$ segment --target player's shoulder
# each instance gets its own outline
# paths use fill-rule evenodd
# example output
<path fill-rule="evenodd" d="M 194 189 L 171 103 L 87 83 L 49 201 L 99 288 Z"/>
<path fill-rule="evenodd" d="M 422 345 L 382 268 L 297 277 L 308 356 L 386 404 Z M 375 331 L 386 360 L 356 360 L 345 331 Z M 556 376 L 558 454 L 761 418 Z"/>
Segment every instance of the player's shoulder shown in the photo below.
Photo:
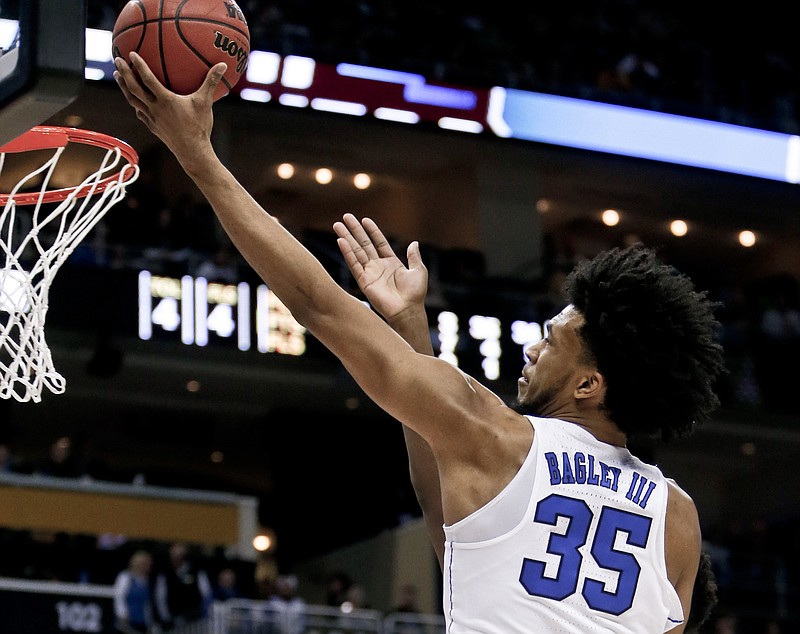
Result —
<path fill-rule="evenodd" d="M 690 504 L 694 507 L 694 502 L 690 495 L 672 478 L 666 477 L 665 478 L 669 488 L 671 501 L 674 498 L 675 503 L 682 504 Z"/>

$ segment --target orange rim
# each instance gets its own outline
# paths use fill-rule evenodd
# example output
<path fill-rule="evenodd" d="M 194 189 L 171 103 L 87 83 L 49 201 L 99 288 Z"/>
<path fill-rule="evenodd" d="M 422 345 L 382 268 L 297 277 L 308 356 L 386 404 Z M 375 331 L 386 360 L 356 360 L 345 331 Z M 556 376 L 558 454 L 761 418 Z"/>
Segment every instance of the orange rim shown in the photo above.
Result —
<path fill-rule="evenodd" d="M 39 192 L 19 193 L 13 196 L 14 202 L 18 205 L 34 204 L 40 201 L 46 203 L 62 201 L 74 193 L 76 197 L 83 197 L 92 192 L 99 193 L 106 189 L 112 182 L 116 182 L 125 167 L 138 165 L 138 154 L 129 144 L 112 136 L 89 130 L 57 126 L 35 126 L 22 135 L 0 147 L 0 153 L 18 153 L 37 150 L 64 148 L 69 142 L 93 146 L 106 150 L 119 149 L 121 155 L 128 162 L 120 170 L 94 184 L 82 187 L 76 186 Z M 0 206 L 5 206 L 12 196 L 8 193 L 0 193 Z M 128 182 L 135 175 L 135 170 L 130 170 L 123 182 Z"/>

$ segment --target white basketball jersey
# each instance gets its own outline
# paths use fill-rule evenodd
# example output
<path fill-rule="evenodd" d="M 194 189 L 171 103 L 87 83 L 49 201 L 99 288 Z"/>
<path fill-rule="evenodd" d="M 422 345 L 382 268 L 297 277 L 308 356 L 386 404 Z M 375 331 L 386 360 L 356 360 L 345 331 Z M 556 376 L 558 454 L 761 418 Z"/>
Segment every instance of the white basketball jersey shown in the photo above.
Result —
<path fill-rule="evenodd" d="M 445 528 L 443 607 L 447 634 L 580 633 L 664 633 L 684 621 L 679 596 L 667 578 L 664 545 L 668 484 L 660 470 L 633 457 L 627 449 L 603 443 L 574 423 L 530 417 L 535 433 L 530 453 L 512 481 L 496 498 L 459 522 Z"/>

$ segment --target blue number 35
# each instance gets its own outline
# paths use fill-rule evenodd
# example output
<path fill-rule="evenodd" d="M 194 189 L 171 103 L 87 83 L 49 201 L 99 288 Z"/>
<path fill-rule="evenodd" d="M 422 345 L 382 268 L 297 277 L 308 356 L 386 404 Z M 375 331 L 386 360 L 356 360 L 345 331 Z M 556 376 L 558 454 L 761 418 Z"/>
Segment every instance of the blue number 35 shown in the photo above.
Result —
<path fill-rule="evenodd" d="M 527 559 L 523 563 L 520 576 L 520 582 L 529 594 L 556 600 L 563 600 L 577 591 L 580 571 L 583 557 L 579 549 L 586 544 L 593 517 L 592 511 L 584 501 L 560 495 L 554 494 L 540 501 L 537 506 L 534 521 L 556 527 L 559 516 L 569 519 L 565 534 L 552 533 L 547 548 L 548 552 L 561 557 L 555 577 L 545 577 L 545 562 Z M 645 549 L 650 532 L 651 518 L 608 507 L 602 507 L 590 552 L 599 566 L 605 569 L 619 572 L 616 592 L 608 592 L 603 582 L 589 578 L 585 578 L 581 593 L 588 606 L 592 609 L 619 616 L 632 606 L 641 569 L 640 565 L 633 554 L 616 550 L 614 546 L 616 537 L 619 532 L 627 533 L 626 544 Z"/>

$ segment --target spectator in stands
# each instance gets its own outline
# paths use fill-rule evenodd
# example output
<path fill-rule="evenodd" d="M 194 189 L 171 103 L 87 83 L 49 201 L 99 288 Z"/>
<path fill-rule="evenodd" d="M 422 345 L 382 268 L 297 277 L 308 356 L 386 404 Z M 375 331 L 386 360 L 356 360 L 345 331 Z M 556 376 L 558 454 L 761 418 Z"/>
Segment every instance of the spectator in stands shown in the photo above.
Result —
<path fill-rule="evenodd" d="M 353 583 L 348 574 L 342 571 L 334 571 L 327 577 L 326 596 L 326 605 L 334 607 L 340 607 L 347 599 L 347 593 Z"/>
<path fill-rule="evenodd" d="M 38 474 L 50 476 L 68 478 L 76 478 L 81 476 L 84 472 L 79 460 L 74 451 L 72 439 L 67 436 L 62 436 L 57 439 L 50 445 L 47 456 L 37 469 Z"/>
<path fill-rule="evenodd" d="M 11 472 L 15 472 L 17 466 L 15 457 L 10 445 L 4 442 L 0 442 L 0 472 L 10 473 Z"/>
<path fill-rule="evenodd" d="M 130 558 L 127 568 L 119 572 L 114 583 L 114 604 L 115 626 L 118 631 L 128 634 L 134 632 L 151 633 L 155 625 L 153 603 L 152 581 L 151 577 L 153 562 L 151 554 L 145 550 L 136 550 Z"/>
<path fill-rule="evenodd" d="M 401 585 L 397 604 L 392 608 L 391 612 L 408 613 L 419 613 L 420 611 L 417 604 L 418 594 L 416 585 L 409 583 Z"/>
<path fill-rule="evenodd" d="M 268 600 L 275 592 L 276 581 L 279 574 L 278 565 L 274 554 L 270 552 L 263 552 L 256 563 L 254 572 L 255 594 L 255 598 L 262 600 Z"/>
<path fill-rule="evenodd" d="M 660 77 L 660 71 L 656 63 L 638 51 L 630 51 L 616 64 L 616 72 L 622 89 L 636 94 L 652 94 L 656 92 L 655 87 Z"/>
<path fill-rule="evenodd" d="M 271 623 L 270 634 L 303 634 L 306 630 L 307 622 L 306 601 L 297 595 L 298 581 L 296 575 L 281 575 L 276 579 L 275 593 L 266 603 L 271 616 Z"/>
<path fill-rule="evenodd" d="M 738 617 L 734 614 L 725 614 L 716 619 L 714 626 L 714 634 L 736 634 L 740 631 L 738 627 Z"/>
<path fill-rule="evenodd" d="M 213 599 L 213 591 L 206 571 L 199 566 L 189 555 L 188 546 L 181 542 L 174 542 L 169 549 L 169 560 L 166 567 L 157 575 L 155 587 L 155 597 L 159 620 L 167 630 L 203 619 L 207 615 L 208 609 Z"/>
<path fill-rule="evenodd" d="M 349 634 L 367 634 L 368 627 L 364 616 L 358 614 L 359 611 L 369 609 L 366 590 L 361 584 L 356 583 L 352 583 L 347 591 L 345 600 L 340 607 L 343 615 L 337 620 L 338 627 L 342 628 Z"/>
<path fill-rule="evenodd" d="M 218 574 L 213 589 L 213 596 L 215 601 L 224 601 L 235 598 L 240 598 L 243 596 L 239 587 L 236 571 L 231 567 L 223 567 Z"/>
<path fill-rule="evenodd" d="M 412 583 L 406 583 L 401 586 L 397 602 L 388 614 L 397 616 L 401 618 L 406 615 L 415 615 L 421 612 L 417 604 L 418 596 L 417 586 Z M 396 624 L 393 631 L 397 634 L 419 634 L 425 631 L 423 625 L 418 622 L 406 622 L 400 619 Z"/>
<path fill-rule="evenodd" d="M 368 609 L 369 605 L 367 599 L 367 595 L 365 587 L 358 583 L 354 583 L 349 588 L 346 594 L 346 599 L 344 603 L 351 609 Z"/>

